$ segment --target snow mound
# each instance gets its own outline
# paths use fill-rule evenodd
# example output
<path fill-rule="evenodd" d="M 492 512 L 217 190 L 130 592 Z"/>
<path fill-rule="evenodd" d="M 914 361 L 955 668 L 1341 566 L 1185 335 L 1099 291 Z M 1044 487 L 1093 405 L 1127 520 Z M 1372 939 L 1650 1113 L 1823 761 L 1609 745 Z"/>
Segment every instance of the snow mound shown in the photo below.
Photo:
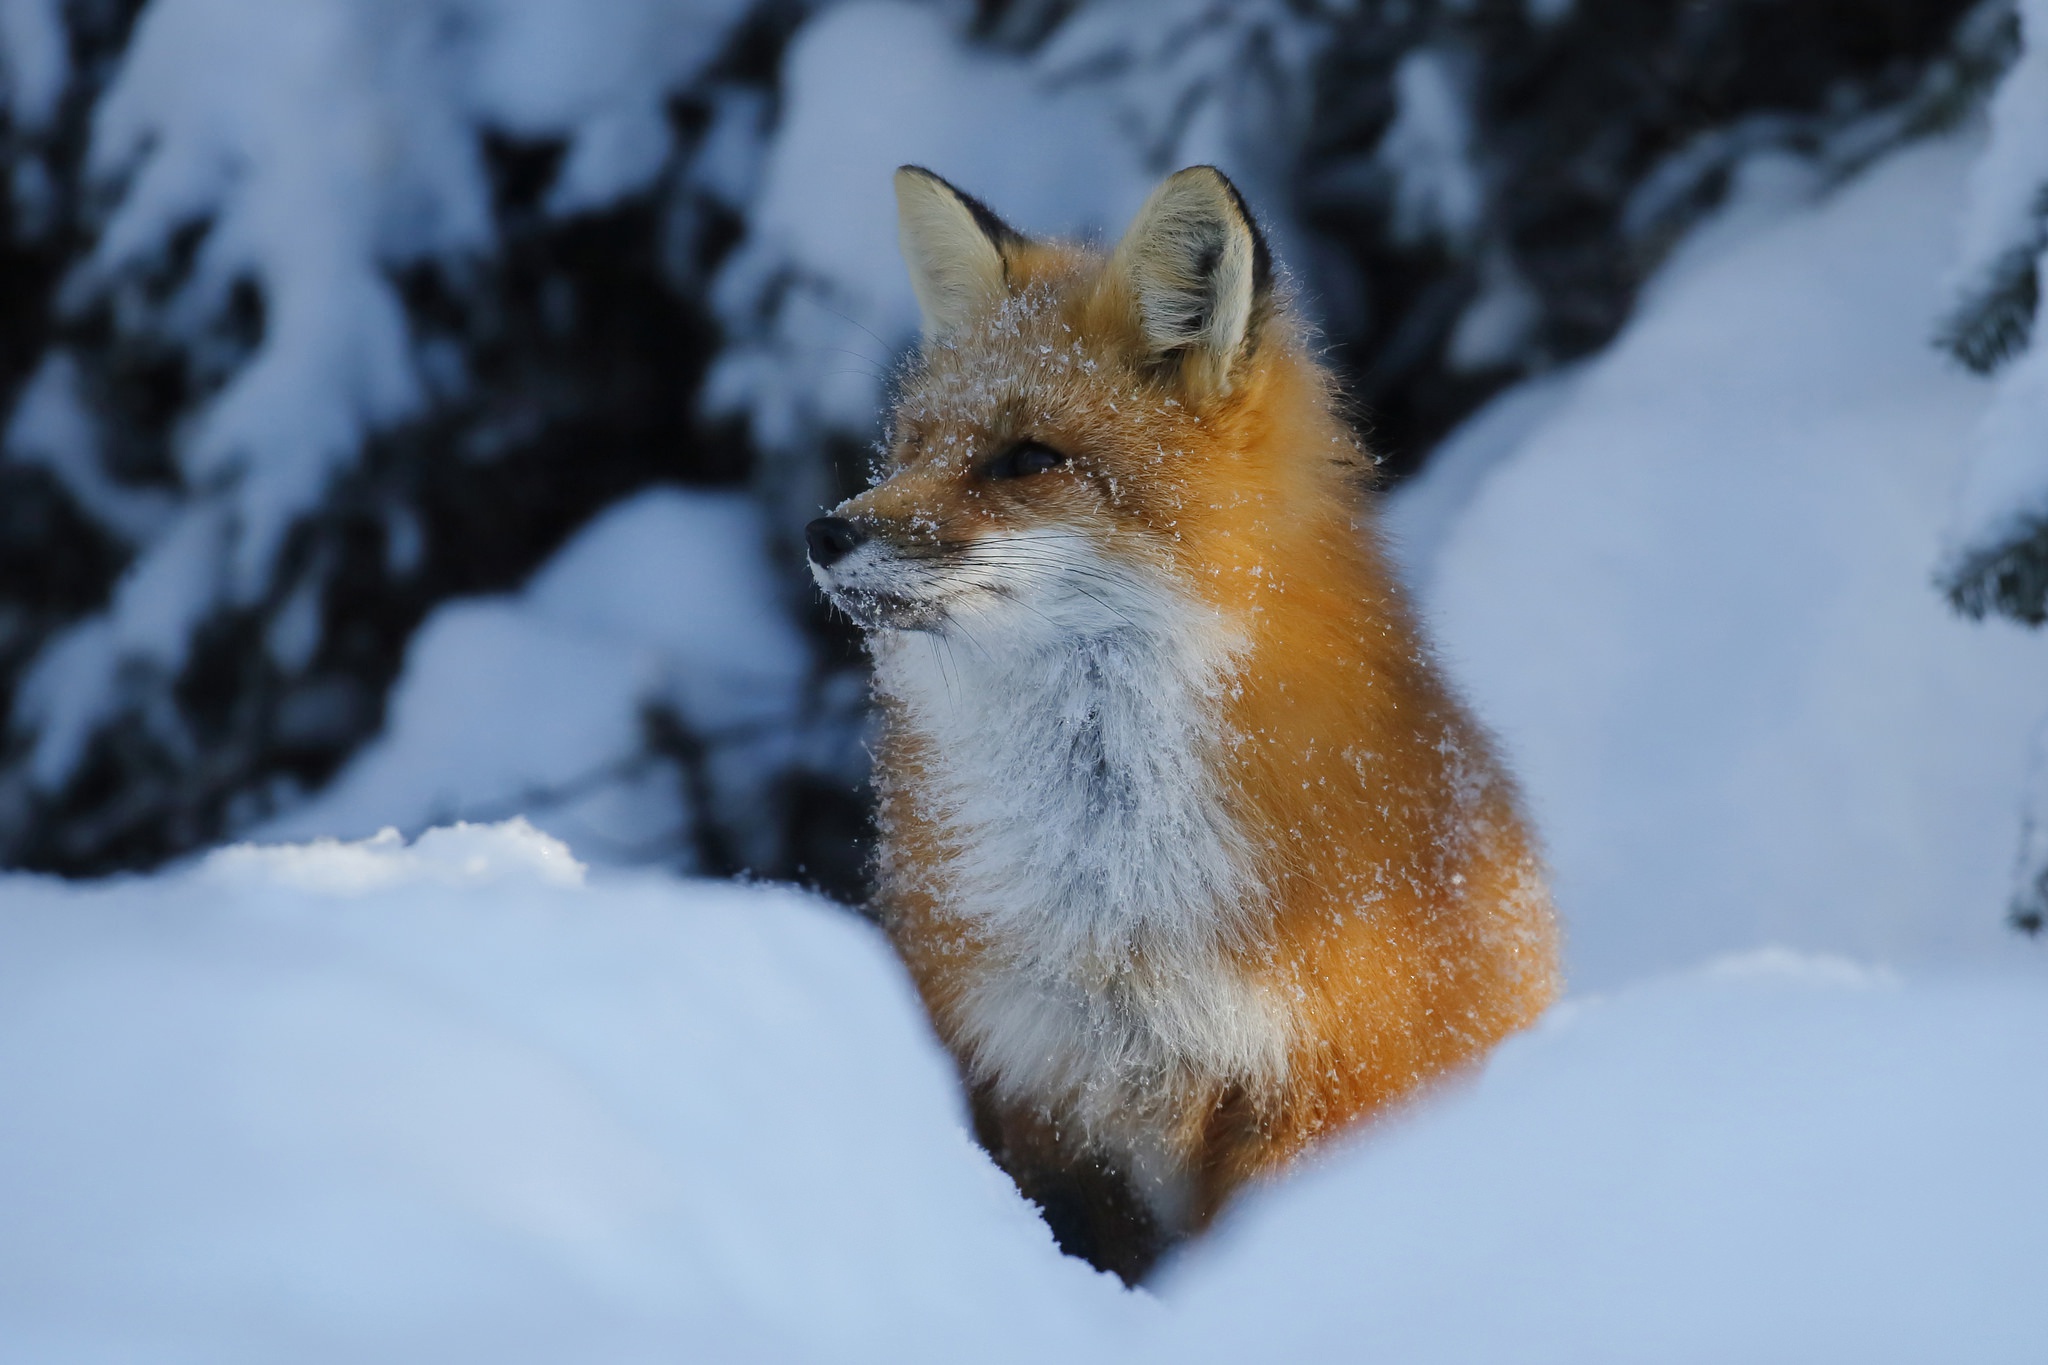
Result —
<path fill-rule="evenodd" d="M 1660 1361 L 2030 1361 L 2048 1351 L 2048 1308 L 2034 1277 L 2048 1250 L 2048 1183 L 2039 1172 L 2038 1138 L 2048 1127 L 2048 995 L 2036 982 L 1901 983 L 1843 962 L 1777 950 L 1559 1010 L 1533 1034 L 1506 1043 L 1478 1083 L 1354 1140 L 1235 1218 L 1162 1287 L 1187 1359 L 1380 1359 L 1404 1362 Z"/>
<path fill-rule="evenodd" d="M 277 1361 L 1044 1360 L 1112 1339 L 1137 1307 L 1114 1282 L 1058 1255 L 1043 1227 L 966 1135 L 955 1084 L 897 965 L 873 932 L 852 916 L 790 891 L 656 879 L 581 880 L 566 848 L 519 823 L 355 844 L 223 851 L 187 873 L 85 889 L 16 876 L 0 885 L 0 1359 Z"/>
<path fill-rule="evenodd" d="M 348 842 L 326 838 L 300 845 L 236 845 L 211 852 L 202 863 L 202 875 L 217 882 L 245 888 L 273 888 L 334 895 L 354 895 L 408 884 L 477 885 L 509 879 L 537 879 L 544 884 L 573 887 L 582 885 L 588 868 L 576 860 L 566 844 L 539 831 L 521 817 L 496 825 L 457 824 L 428 830 L 409 846 L 396 829 L 387 827 L 370 839 Z"/>
<path fill-rule="evenodd" d="M 1060 1255 L 1030 1208 L 967 1137 L 955 1079 L 890 952 L 862 921 L 792 891 L 583 871 L 561 843 L 515 821 L 353 843 L 224 850 L 185 872 L 85 888 L 18 876 L 0 882 L 0 1360 L 281 1361 L 1184 1361 L 1353 1357 L 1399 1360 L 2039 1360 L 2048 1348 L 2048 1309 L 2030 1281 L 2048 1250 L 2048 1187 L 2036 1156 L 2048 1119 L 2048 992 L 2038 979 L 1922 979 L 1774 948 L 1560 1009 L 1474 1077 L 1346 1140 L 1248 1200 L 1145 1296 Z"/>

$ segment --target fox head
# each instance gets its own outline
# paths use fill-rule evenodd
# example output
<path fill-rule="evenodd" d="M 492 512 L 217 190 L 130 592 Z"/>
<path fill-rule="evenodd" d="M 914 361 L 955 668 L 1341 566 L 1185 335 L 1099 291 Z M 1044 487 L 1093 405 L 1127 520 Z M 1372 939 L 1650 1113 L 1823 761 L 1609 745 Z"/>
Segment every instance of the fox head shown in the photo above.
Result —
<path fill-rule="evenodd" d="M 1277 446 L 1352 446 L 1330 421 L 1322 371 L 1304 357 L 1277 303 L 1268 247 L 1237 189 L 1213 167 L 1183 169 L 1156 188 L 1122 239 L 1110 251 L 1026 239 L 979 202 L 921 167 L 904 167 L 895 175 L 901 242 L 923 318 L 923 345 L 899 384 L 879 482 L 808 526 L 811 571 L 832 600 L 867 629 L 1028 638 L 1119 629 L 1181 587 L 1202 595 L 1234 558 L 1256 557 L 1246 525 L 1283 516 L 1300 473 L 1272 455 Z"/>

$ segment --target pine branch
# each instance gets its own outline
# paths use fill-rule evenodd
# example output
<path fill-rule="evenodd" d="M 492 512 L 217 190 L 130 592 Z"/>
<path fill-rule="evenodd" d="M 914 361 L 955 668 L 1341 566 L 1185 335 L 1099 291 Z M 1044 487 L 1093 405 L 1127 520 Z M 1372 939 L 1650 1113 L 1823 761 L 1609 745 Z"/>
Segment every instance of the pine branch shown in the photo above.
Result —
<path fill-rule="evenodd" d="M 2040 292 L 2038 261 L 2043 242 L 2036 238 L 2011 248 L 1998 259 L 1985 286 L 1967 295 L 1939 329 L 1935 343 L 1975 373 L 1987 375 L 2024 352 L 2029 345 Z"/>
<path fill-rule="evenodd" d="M 1995 613 L 2034 627 L 2048 621 L 2048 518 L 2035 517 L 2025 522 L 2018 533 L 1995 545 L 1970 552 L 1937 580 L 1958 613 L 1975 620 Z"/>

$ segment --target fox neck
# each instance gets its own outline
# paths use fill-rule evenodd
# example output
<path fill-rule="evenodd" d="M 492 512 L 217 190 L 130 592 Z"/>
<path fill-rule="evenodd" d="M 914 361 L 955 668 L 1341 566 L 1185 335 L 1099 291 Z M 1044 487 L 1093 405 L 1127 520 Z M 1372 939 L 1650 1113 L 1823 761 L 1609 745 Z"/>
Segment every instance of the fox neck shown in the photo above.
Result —
<path fill-rule="evenodd" d="M 1271 1081 L 1284 1068 L 1286 1040 L 1267 1005 L 1229 959 L 1258 935 L 1264 904 L 1253 856 L 1225 795 L 1223 703 L 1244 646 L 1219 613 L 1168 588 L 1132 576 L 1116 597 L 1117 623 L 1059 635 L 972 627 L 970 635 L 884 633 L 875 640 L 878 685 L 896 722 L 921 741 L 913 806 L 939 833 L 944 866 L 926 870 L 946 910 L 971 922 L 991 951 L 988 968 L 967 991 L 961 1024 L 981 1078 L 1016 1098 L 1088 1097 L 1113 1127 L 1115 1109 L 1141 1109 L 1170 1076 Z"/>
<path fill-rule="evenodd" d="M 1052 967 L 1092 960 L 1120 972 L 1134 959 L 1199 949 L 1239 934 L 1252 879 L 1216 773 L 1224 742 L 1220 704 L 1238 649 L 1219 615 L 1195 603 L 1165 600 L 1166 589 L 1133 585 L 1118 596 L 1125 620 L 1057 632 L 1008 630 L 981 621 L 958 631 L 885 633 L 876 640 L 877 684 L 899 721 L 923 741 L 924 771 L 917 804 L 946 837 L 948 908 L 970 919 L 1011 952 Z"/>

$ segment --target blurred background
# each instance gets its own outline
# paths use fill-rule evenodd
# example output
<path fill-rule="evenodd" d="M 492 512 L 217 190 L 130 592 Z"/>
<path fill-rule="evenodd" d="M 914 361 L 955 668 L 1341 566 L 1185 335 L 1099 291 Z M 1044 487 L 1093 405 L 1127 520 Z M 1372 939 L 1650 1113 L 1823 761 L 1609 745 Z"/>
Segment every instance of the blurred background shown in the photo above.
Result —
<path fill-rule="evenodd" d="M 2039 622 L 2048 481 L 2041 383 L 2024 372 L 2047 237 L 2042 75 L 2023 58 L 2022 15 L 2007 0 L 0 0 L 0 865 L 85 877 L 149 868 L 227 839 L 409 832 L 524 813 L 582 858 L 799 881 L 857 901 L 870 840 L 859 642 L 821 608 L 802 567 L 796 531 L 865 478 L 890 377 L 916 321 L 894 246 L 888 172 L 922 162 L 1039 234 L 1118 233 L 1150 185 L 1169 170 L 1212 161 L 1236 177 L 1266 224 L 1394 489 L 1391 523 L 1457 668 L 1528 778 L 1590 924 L 1607 869 L 1697 886 L 1631 821 L 1684 828 L 1721 869 L 1755 861 L 1731 811 L 1805 869 L 1701 890 L 1682 920 L 1810 894 L 1850 861 L 1864 869 L 1842 887 L 1885 946 L 1900 935 L 1992 943 L 2006 913 L 2039 923 L 2030 864 L 2009 884 L 2043 654 L 1953 611 Z M 1847 320 L 1836 368 L 1861 366 L 1862 390 L 1795 372 L 1820 347 L 1705 309 L 1683 326 L 1758 327 L 1731 351 L 1673 361 L 1725 377 L 1744 361 L 1771 389 L 1688 384 L 1681 367 L 1627 391 L 1608 415 L 1664 403 L 1671 421 L 1622 436 L 1576 431 L 1582 449 L 1618 450 L 1570 499 L 1526 450 L 1701 222 L 1743 201 L 1785 212 L 1933 145 L 1947 168 L 1899 194 L 1941 221 L 1865 266 L 1898 294 L 1884 317 Z M 1495 465 L 1535 462 L 1534 491 L 1469 553 L 1476 617 L 1431 585 Z M 1918 416 L 1877 438 L 1913 447 L 1807 488 L 1802 472 L 1870 434 L 1812 435 L 1812 415 L 1864 409 L 1874 392 Z M 1742 771 L 1743 753 L 1771 749 L 1773 727 L 1844 733 L 1782 772 Z M 1829 567 L 1880 544 L 1892 575 L 1879 598 L 1830 596 Z M 1666 526 L 1631 482 L 1684 464 L 1715 490 L 1675 497 Z M 1831 653 L 1777 608 L 1805 601 L 1815 622 L 1873 619 Z M 1558 610 L 1576 545 L 1600 571 Z M 1698 454 L 1717 412 L 1756 419 Z M 1625 583 L 1639 590 L 1597 621 L 1597 597 Z M 1597 550 L 1599 529 L 1637 528 L 1631 545 Z"/>

